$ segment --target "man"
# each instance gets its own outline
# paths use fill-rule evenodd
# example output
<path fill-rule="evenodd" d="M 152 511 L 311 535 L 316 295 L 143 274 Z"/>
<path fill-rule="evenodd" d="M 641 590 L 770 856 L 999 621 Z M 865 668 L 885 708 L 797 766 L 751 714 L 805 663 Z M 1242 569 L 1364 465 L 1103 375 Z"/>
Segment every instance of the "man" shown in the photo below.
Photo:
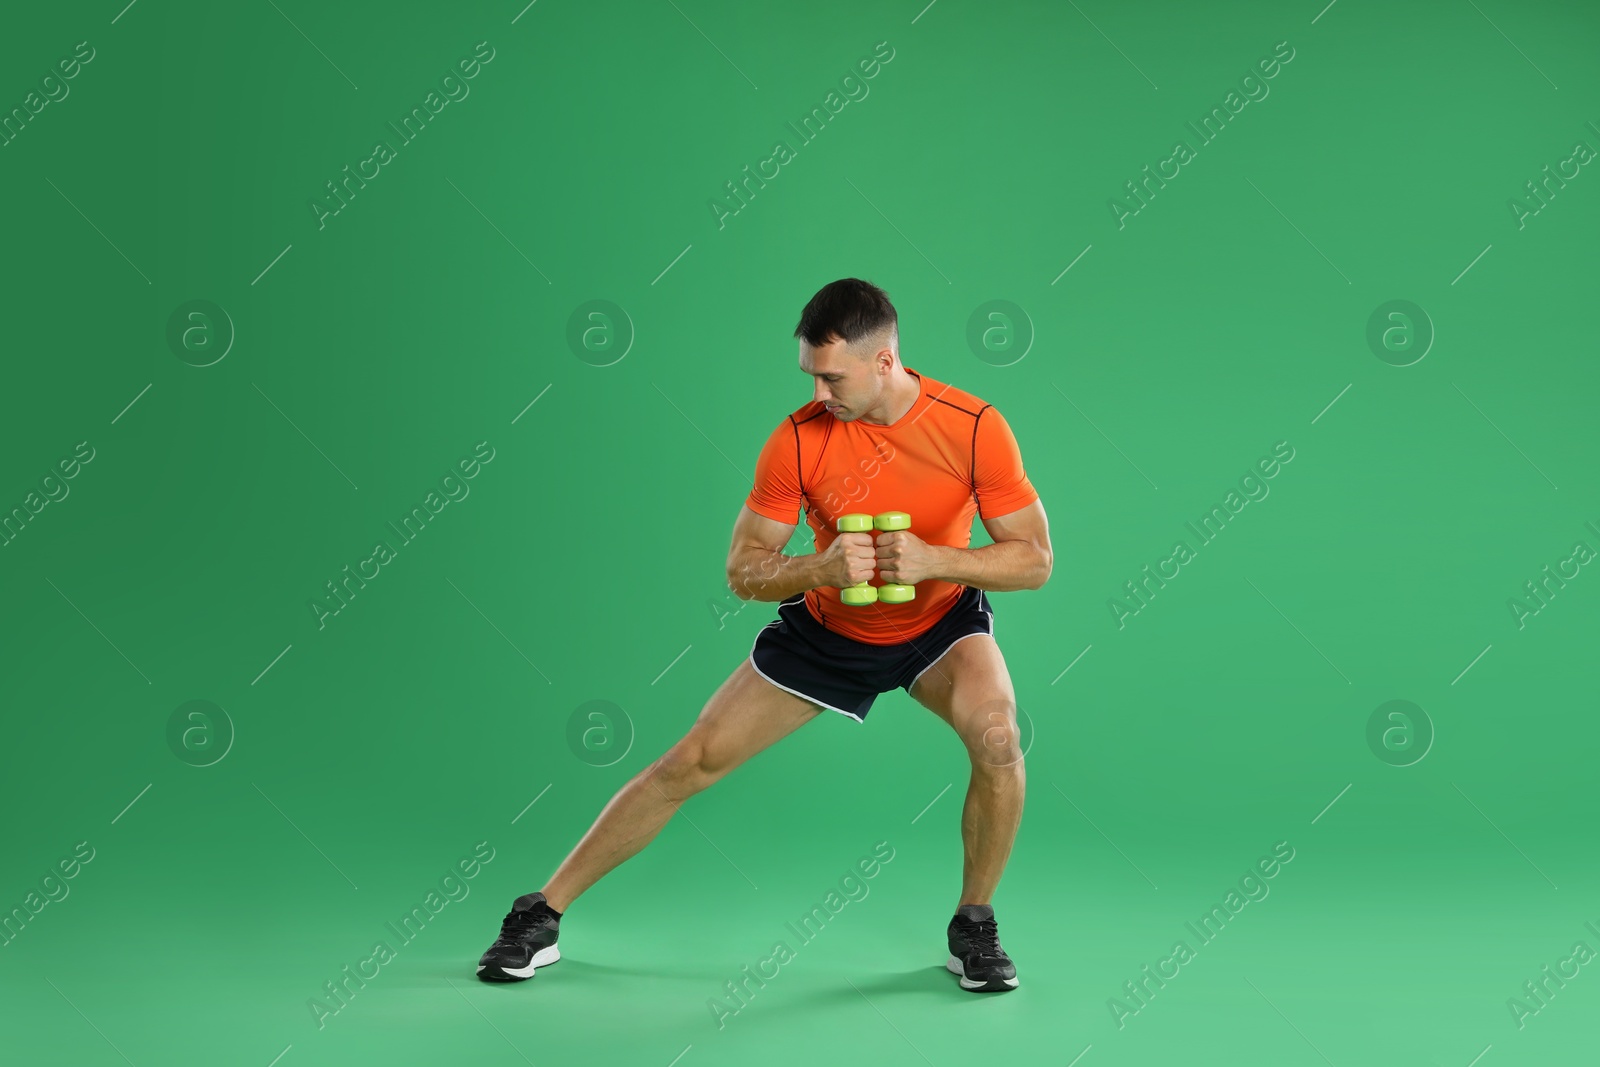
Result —
<path fill-rule="evenodd" d="M 877 695 L 900 687 L 952 726 L 969 753 L 972 771 L 961 821 L 964 850 L 963 885 L 947 934 L 949 968 L 969 991 L 1002 991 L 1017 987 L 1015 966 L 1000 944 L 991 901 L 1012 846 L 1024 800 L 1024 773 L 1013 686 L 993 633 L 993 614 L 984 592 L 1041 588 L 1053 569 L 1047 519 L 1008 425 L 993 406 L 900 363 L 896 311 L 882 289 L 856 278 L 825 285 L 805 306 L 797 329 L 800 369 L 814 379 L 814 399 L 778 424 L 758 456 L 755 483 L 736 521 L 727 563 L 728 587 L 741 598 L 778 603 L 778 618 L 759 631 L 749 656 L 711 697 L 688 734 L 618 791 L 542 891 L 518 897 L 477 969 L 484 980 L 522 980 L 558 958 L 558 920 L 576 897 L 651 841 L 683 802 L 828 708 L 861 723 Z M 915 585 L 915 598 L 903 604 L 843 605 L 839 588 L 871 580 L 875 570 L 881 582 Z M 907 511 L 913 529 L 874 534 L 834 532 L 839 514 Z M 818 551 L 793 557 L 784 553 L 804 506 Z M 973 513 L 978 513 L 995 544 L 969 549 Z"/>

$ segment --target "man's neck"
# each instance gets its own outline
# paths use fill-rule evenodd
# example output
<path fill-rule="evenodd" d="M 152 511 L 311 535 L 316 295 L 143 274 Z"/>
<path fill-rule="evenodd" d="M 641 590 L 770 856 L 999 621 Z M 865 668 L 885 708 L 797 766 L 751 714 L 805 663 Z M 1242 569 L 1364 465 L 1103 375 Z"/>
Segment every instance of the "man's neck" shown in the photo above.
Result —
<path fill-rule="evenodd" d="M 898 383 L 890 389 L 899 395 L 891 399 L 889 416 L 884 422 L 876 422 L 863 416 L 862 420 L 872 425 L 892 425 L 899 422 L 914 406 L 920 395 L 921 387 L 920 380 L 905 370 L 903 363 L 890 378 Z"/>

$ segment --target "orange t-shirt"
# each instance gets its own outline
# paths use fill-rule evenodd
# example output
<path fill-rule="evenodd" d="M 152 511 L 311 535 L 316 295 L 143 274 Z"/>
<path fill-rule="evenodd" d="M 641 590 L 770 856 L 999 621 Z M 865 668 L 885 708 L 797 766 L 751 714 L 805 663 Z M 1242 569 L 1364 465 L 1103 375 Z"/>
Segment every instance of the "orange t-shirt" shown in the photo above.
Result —
<path fill-rule="evenodd" d="M 969 548 L 974 513 L 986 518 L 1008 515 L 1039 498 L 1025 473 L 1018 444 L 999 411 L 976 396 L 904 368 L 919 381 L 919 395 L 907 413 L 890 426 L 839 420 L 815 400 L 796 410 L 774 429 L 758 456 L 754 486 L 745 503 L 754 511 L 776 521 L 797 526 L 802 505 L 819 553 L 836 538 L 835 521 L 842 514 L 905 511 L 911 516 L 910 531 L 929 544 Z M 965 587 L 934 578 L 917 584 L 915 600 L 902 604 L 843 605 L 838 587 L 825 586 L 806 591 L 805 602 L 813 617 L 828 629 L 869 645 L 904 643 L 928 631 L 953 605 Z"/>

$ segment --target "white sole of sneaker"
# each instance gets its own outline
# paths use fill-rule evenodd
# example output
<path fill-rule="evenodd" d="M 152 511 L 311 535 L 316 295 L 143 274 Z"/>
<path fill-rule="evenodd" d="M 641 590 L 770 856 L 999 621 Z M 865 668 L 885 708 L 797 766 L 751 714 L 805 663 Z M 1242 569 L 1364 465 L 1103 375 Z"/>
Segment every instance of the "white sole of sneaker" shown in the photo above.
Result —
<path fill-rule="evenodd" d="M 542 967 L 557 961 L 561 958 L 558 945 L 551 945 L 535 954 L 525 968 L 503 968 L 503 973 L 516 978 L 527 978 L 533 976 L 537 968 Z M 485 969 L 481 964 L 476 971 L 480 974 Z"/>
<path fill-rule="evenodd" d="M 966 976 L 963 964 L 957 957 L 950 955 L 947 960 L 946 968 L 960 977 L 960 985 L 965 989 L 971 990 L 985 988 L 989 983 L 972 980 Z M 1000 980 L 1002 984 L 1007 988 L 1016 988 L 1019 982 L 1016 978 Z"/>

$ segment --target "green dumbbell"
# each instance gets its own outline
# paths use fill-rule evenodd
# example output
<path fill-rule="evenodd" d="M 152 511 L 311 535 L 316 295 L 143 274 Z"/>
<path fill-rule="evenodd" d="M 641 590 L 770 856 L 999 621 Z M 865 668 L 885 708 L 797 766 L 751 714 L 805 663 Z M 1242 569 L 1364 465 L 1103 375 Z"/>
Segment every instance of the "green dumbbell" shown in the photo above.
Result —
<path fill-rule="evenodd" d="M 849 606 L 863 606 L 874 603 L 878 600 L 879 590 L 864 581 L 855 585 L 841 588 L 840 592 L 841 602 Z M 840 532 L 871 532 L 874 528 L 874 516 L 862 513 L 840 515 L 836 521 L 836 529 Z"/>
<path fill-rule="evenodd" d="M 905 603 L 915 599 L 915 586 L 890 583 L 875 587 L 866 582 L 841 589 L 841 601 L 848 606 L 864 606 L 875 602 L 892 603 Z M 875 516 L 859 513 L 840 516 L 836 522 L 836 529 L 841 532 L 893 531 L 911 528 L 911 518 L 907 512 L 886 512 Z"/>
<path fill-rule="evenodd" d="M 912 601 L 915 597 L 915 585 L 887 583 L 877 587 L 877 597 L 880 602 L 894 604 Z M 911 525 L 911 518 L 908 513 L 895 511 L 878 514 L 873 520 L 875 528 L 880 531 L 908 530 Z"/>

